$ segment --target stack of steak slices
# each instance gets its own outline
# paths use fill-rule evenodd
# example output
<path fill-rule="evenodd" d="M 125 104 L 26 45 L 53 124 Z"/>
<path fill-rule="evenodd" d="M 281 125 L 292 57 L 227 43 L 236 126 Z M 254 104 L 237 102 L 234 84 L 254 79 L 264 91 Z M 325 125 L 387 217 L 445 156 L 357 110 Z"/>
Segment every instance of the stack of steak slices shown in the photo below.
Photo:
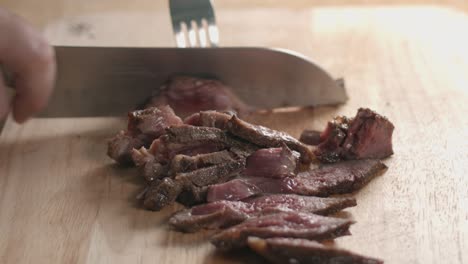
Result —
<path fill-rule="evenodd" d="M 136 164 L 147 185 L 139 198 L 147 209 L 157 211 L 176 201 L 190 207 L 174 214 L 169 221 L 172 228 L 185 232 L 193 232 L 203 229 L 215 229 L 220 231 L 212 237 L 212 242 L 220 251 L 248 247 L 261 255 L 270 255 L 272 261 L 298 260 L 301 264 L 319 260 L 323 263 L 333 263 L 337 260 L 346 260 L 342 263 L 380 263 L 380 261 L 355 254 L 345 250 L 326 247 L 316 242 L 350 234 L 348 229 L 354 221 L 327 216 L 340 210 L 356 205 L 355 199 L 348 197 L 327 197 L 336 194 L 348 194 L 360 189 L 375 176 L 383 172 L 387 167 L 379 160 L 393 154 L 391 140 L 393 125 L 385 118 L 368 109 L 359 109 L 358 114 L 352 119 L 340 117 L 329 123 L 325 132 L 312 132 L 314 147 L 305 144 L 285 133 L 249 123 L 228 112 L 204 111 L 188 116 L 183 123 L 168 106 L 141 110 L 148 115 L 142 115 L 135 112 L 130 113 L 128 131 L 120 132 L 109 144 L 109 156 L 122 164 Z M 132 116 L 140 116 L 140 121 L 135 122 Z M 135 123 L 142 127 L 135 133 Z"/>

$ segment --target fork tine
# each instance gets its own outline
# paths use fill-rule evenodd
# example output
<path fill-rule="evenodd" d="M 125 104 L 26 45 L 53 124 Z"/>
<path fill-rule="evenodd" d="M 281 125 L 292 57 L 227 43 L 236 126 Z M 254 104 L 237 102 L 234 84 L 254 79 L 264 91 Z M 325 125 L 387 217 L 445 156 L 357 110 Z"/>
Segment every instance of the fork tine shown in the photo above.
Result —
<path fill-rule="evenodd" d="M 218 28 L 216 26 L 214 10 L 212 4 L 212 0 L 169 0 L 169 6 L 174 33 L 176 37 L 176 42 L 178 47 L 197 46 L 205 47 L 210 46 L 214 47 L 218 46 L 219 38 Z M 179 26 L 180 22 L 185 23 L 187 31 L 185 31 Z"/>
<path fill-rule="evenodd" d="M 208 35 L 210 42 L 210 43 L 212 47 L 217 47 L 219 43 L 219 34 L 218 29 L 215 23 L 210 23 L 210 20 L 208 23 Z"/>
<path fill-rule="evenodd" d="M 197 44 L 196 22 L 192 21 L 191 20 L 188 24 L 187 22 L 187 29 L 189 41 L 191 47 L 197 47 L 198 43 Z"/>
<path fill-rule="evenodd" d="M 206 24 L 207 24 L 205 19 L 203 19 L 199 21 L 197 25 L 198 25 L 198 32 L 199 42 L 201 47 L 207 47 L 207 39 Z"/>
<path fill-rule="evenodd" d="M 188 47 L 187 46 L 185 34 L 183 31 L 182 24 L 183 23 L 173 23 L 173 30 L 175 35 L 176 43 L 177 47 L 182 48 Z"/>

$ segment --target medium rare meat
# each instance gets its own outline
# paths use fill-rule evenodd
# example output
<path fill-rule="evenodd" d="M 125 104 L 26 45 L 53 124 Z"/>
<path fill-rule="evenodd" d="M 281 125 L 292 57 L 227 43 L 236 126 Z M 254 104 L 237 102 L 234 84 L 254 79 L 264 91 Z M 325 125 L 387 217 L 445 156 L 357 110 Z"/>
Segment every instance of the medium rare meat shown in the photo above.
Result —
<path fill-rule="evenodd" d="M 248 237 L 248 246 L 254 251 L 267 259 L 272 263 L 285 264 L 283 263 L 306 264 L 312 263 L 329 264 L 382 264 L 384 261 L 356 254 L 346 250 L 328 246 L 325 246 L 317 242 L 304 239 L 286 238 L 271 238 L 263 239 L 255 237 Z"/>
<path fill-rule="evenodd" d="M 234 160 L 232 161 L 198 169 L 193 171 L 175 174 L 174 178 L 165 178 L 161 181 L 154 183 L 145 195 L 144 206 L 148 209 L 158 211 L 176 200 L 179 195 L 184 191 L 186 195 L 191 195 L 195 199 L 205 200 L 204 194 L 207 190 L 202 188 L 211 185 L 215 183 L 224 182 L 241 172 L 245 166 L 245 162 L 242 160 Z"/>
<path fill-rule="evenodd" d="M 151 182 L 156 179 L 160 179 L 168 176 L 169 172 L 169 167 L 165 164 L 161 164 L 150 151 L 152 151 L 143 147 L 139 149 L 133 149 L 131 153 L 132 159 L 136 166 L 140 168 L 140 172 L 143 177 L 147 182 Z"/>
<path fill-rule="evenodd" d="M 139 135 L 143 135 L 149 138 L 149 143 L 160 136 L 165 133 L 165 129 L 171 126 L 175 125 L 179 125 L 183 123 L 181 119 L 176 115 L 170 106 L 164 105 L 160 105 L 162 106 L 148 108 L 131 112 L 128 115 L 128 132 L 132 135 L 136 136 Z"/>
<path fill-rule="evenodd" d="M 296 171 L 298 163 L 299 153 L 291 151 L 285 144 L 282 148 L 270 148 L 262 149 L 258 150 L 252 154 L 247 158 L 246 167 L 245 171 L 242 173 L 246 176 L 257 177 L 268 177 L 275 178 L 292 177 L 296 175 Z"/>
<path fill-rule="evenodd" d="M 131 136 L 131 135 L 124 131 L 120 131 L 117 135 L 110 139 L 109 138 L 108 144 L 107 155 L 118 163 L 124 165 L 129 165 L 133 164 L 132 157 L 131 153 L 134 148 L 139 148 L 145 145 L 145 142 L 139 138 L 135 138 Z"/>
<path fill-rule="evenodd" d="M 391 142 L 393 126 L 389 121 L 368 109 L 360 109 L 354 119 L 338 117 L 328 124 L 327 129 L 322 133 L 304 131 L 300 140 L 317 147 L 308 146 L 285 133 L 245 122 L 230 112 L 201 111 L 186 118 L 183 123 L 168 105 L 129 113 L 128 128 L 115 136 L 108 144 L 108 155 L 118 162 L 137 165 L 146 182 L 146 188 L 137 196 L 146 208 L 157 211 L 176 201 L 193 208 L 180 211 L 170 218 L 171 226 L 181 231 L 192 232 L 201 229 L 228 228 L 213 236 L 212 242 L 218 249 L 229 250 L 247 246 L 279 263 L 287 262 L 302 263 L 316 262 L 327 263 L 382 263 L 377 260 L 357 255 L 347 251 L 323 246 L 309 240 L 322 240 L 350 234 L 348 230 L 353 221 L 344 219 L 321 216 L 355 205 L 355 198 L 323 198 L 317 197 L 354 192 L 387 168 L 378 159 L 393 154 Z M 160 104 L 172 101 L 184 115 L 190 113 L 200 101 L 190 101 L 184 106 L 181 102 L 192 92 L 205 90 L 204 83 L 192 84 L 191 92 L 171 95 L 175 88 L 166 87 L 151 103 Z M 315 166 L 312 170 L 309 165 L 313 161 L 342 162 Z M 211 98 L 222 98 L 223 92 L 212 91 Z M 189 85 L 187 80 L 182 80 L 182 85 Z M 207 105 L 213 102 L 209 98 Z"/>
<path fill-rule="evenodd" d="M 128 115 L 128 126 L 127 131 L 121 131 L 116 136 L 109 140 L 107 155 L 119 163 L 128 165 L 133 163 L 131 152 L 133 148 L 149 147 L 153 141 L 155 139 L 165 133 L 165 129 L 170 126 L 182 124 L 182 120 L 178 117 L 177 117 L 169 106 L 161 106 L 158 108 L 155 107 L 131 112 Z"/>
<path fill-rule="evenodd" d="M 245 165 L 244 160 L 232 160 L 232 161 L 219 164 L 212 166 L 199 169 L 189 172 L 176 174 L 175 180 L 180 181 L 183 185 L 188 187 L 192 186 L 201 187 L 210 185 L 215 183 L 224 182 L 241 172 Z"/>
<path fill-rule="evenodd" d="M 250 143 L 244 141 L 244 140 L 236 138 L 226 132 L 214 127 L 199 127 L 187 125 L 183 125 L 181 126 L 174 126 L 167 129 L 167 134 L 161 137 L 161 145 L 158 149 L 159 156 L 164 157 L 168 160 L 171 160 L 175 155 L 180 154 L 191 156 L 199 154 L 204 154 L 218 151 L 226 149 L 234 149 L 233 152 L 239 150 L 245 152 L 244 155 L 249 155 L 258 148 Z"/>
<path fill-rule="evenodd" d="M 312 130 L 304 130 L 301 134 L 299 140 L 301 142 L 305 144 L 315 146 L 321 143 L 321 133 L 320 131 Z"/>
<path fill-rule="evenodd" d="M 344 194 L 353 192 L 361 188 L 376 176 L 380 174 L 387 169 L 387 166 L 378 160 L 355 160 L 351 161 L 346 161 L 334 164 L 323 165 L 319 168 L 299 173 L 295 179 L 297 180 L 297 184 L 295 187 L 296 193 L 305 195 L 328 196 L 334 194 Z"/>
<path fill-rule="evenodd" d="M 201 154 L 193 156 L 189 156 L 181 154 L 176 155 L 172 160 L 170 169 L 173 174 L 182 172 L 186 172 L 195 170 L 201 168 L 210 166 L 234 161 L 233 154 L 226 150 L 221 151 L 204 154 Z"/>
<path fill-rule="evenodd" d="M 233 116 L 229 121 L 227 125 L 227 128 L 229 132 L 247 141 L 262 147 L 280 147 L 284 144 L 288 146 L 289 148 L 298 152 L 301 154 L 301 162 L 305 164 L 309 164 L 313 159 L 313 155 L 311 151 L 307 146 L 286 133 L 270 129 L 262 126 L 256 125 L 251 124 L 238 118 L 237 116 Z"/>
<path fill-rule="evenodd" d="M 336 117 L 333 121 L 328 123 L 327 127 L 321 135 L 320 143 L 314 153 L 321 162 L 335 162 L 342 159 L 346 160 L 353 159 L 380 159 L 385 158 L 393 154 L 392 143 L 392 137 L 394 126 L 388 119 L 367 108 L 360 108 L 353 119 L 349 119 L 345 117 Z"/>
<path fill-rule="evenodd" d="M 169 221 L 170 225 L 178 230 L 188 232 L 193 232 L 203 228 L 208 229 L 223 228 L 237 224 L 249 218 L 272 213 L 293 211 L 325 215 L 333 213 L 345 208 L 356 205 L 356 200 L 352 198 L 324 198 L 281 194 L 279 195 L 272 195 L 264 196 L 248 199 L 244 201 L 220 201 L 196 206 L 190 209 L 183 210 L 173 215 Z"/>
<path fill-rule="evenodd" d="M 232 113 L 213 111 L 202 111 L 191 115 L 184 120 L 184 123 L 189 125 L 198 126 L 211 127 L 215 127 L 224 130 L 227 128 L 227 124 L 229 120 L 233 115 Z"/>
<path fill-rule="evenodd" d="M 297 184 L 296 180 L 290 177 L 282 178 L 247 177 L 242 178 L 237 178 L 225 183 L 216 184 L 209 187 L 207 195 L 207 201 L 210 202 L 225 200 L 235 201 L 242 200 L 249 197 L 265 194 L 291 194 L 296 193 L 294 189 Z"/>
<path fill-rule="evenodd" d="M 275 194 L 271 195 L 266 195 L 242 200 L 244 202 L 252 205 L 255 211 L 260 211 L 263 213 L 271 212 L 290 211 L 312 213 L 322 215 L 326 215 L 334 213 L 348 207 L 356 206 L 356 201 L 354 198 L 346 197 L 338 197 L 328 198 L 308 196 L 304 196 L 292 194 Z"/>
<path fill-rule="evenodd" d="M 221 200 L 238 200 L 257 195 L 269 193 L 292 193 L 304 195 L 323 196 L 328 196 L 334 194 L 342 194 L 354 192 L 362 187 L 368 182 L 388 168 L 378 160 L 353 160 L 332 164 L 322 165 L 321 167 L 300 173 L 295 177 L 289 177 L 280 179 L 276 179 L 260 177 L 240 178 L 221 184 L 213 185 L 209 187 L 207 199 L 210 202 Z"/>
<path fill-rule="evenodd" d="M 352 122 L 348 118 L 344 117 L 336 117 L 333 121 L 329 122 L 325 130 L 320 137 L 320 143 L 314 151 L 314 153 L 319 160 L 323 162 L 331 163 L 336 162 L 342 159 L 342 149 L 341 147 L 347 135 L 349 123 Z"/>
<path fill-rule="evenodd" d="M 212 237 L 211 241 L 218 249 L 225 250 L 238 248 L 246 246 L 248 237 L 253 236 L 263 238 L 283 237 L 300 238 L 315 240 L 320 240 L 329 239 L 349 234 L 349 226 L 355 222 L 344 219 L 320 216 L 312 214 L 307 214 L 296 212 L 282 212 L 284 213 L 271 214 L 263 216 L 252 218 L 222 231 Z"/>
<path fill-rule="evenodd" d="M 244 114 L 249 112 L 249 107 L 245 104 L 225 85 L 219 81 L 215 80 L 198 78 L 185 76 L 177 76 L 170 79 L 160 87 L 146 104 L 146 107 L 164 105 L 170 105 L 175 111 L 178 116 L 185 117 L 193 113 L 205 110 L 234 111 L 240 114 Z"/>
<path fill-rule="evenodd" d="M 190 209 L 186 209 L 178 212 L 170 218 L 169 223 L 171 226 L 179 231 L 186 232 L 194 232 L 203 229 L 214 229 L 228 227 L 240 223 L 249 218 L 248 212 L 250 212 L 251 205 L 241 202 L 220 201 L 212 203 L 198 205 Z"/>
<path fill-rule="evenodd" d="M 195 186 L 191 186 L 188 190 L 185 190 L 180 193 L 176 201 L 183 205 L 187 207 L 189 207 L 200 204 L 206 202 L 206 199 L 208 190 L 208 186 L 199 187 Z"/>
<path fill-rule="evenodd" d="M 344 157 L 347 159 L 367 159 L 365 158 L 380 159 L 385 158 L 393 154 L 392 143 L 392 137 L 394 126 L 388 119 L 367 108 L 360 108 L 356 116 L 350 126 L 348 132 L 348 134 L 343 144 L 343 148 L 345 149 Z"/>
<path fill-rule="evenodd" d="M 167 177 L 161 180 L 155 180 L 148 189 L 144 195 L 144 199 L 143 203 L 146 208 L 151 210 L 158 211 L 170 204 L 175 200 L 182 190 L 182 186 L 179 182 Z"/>

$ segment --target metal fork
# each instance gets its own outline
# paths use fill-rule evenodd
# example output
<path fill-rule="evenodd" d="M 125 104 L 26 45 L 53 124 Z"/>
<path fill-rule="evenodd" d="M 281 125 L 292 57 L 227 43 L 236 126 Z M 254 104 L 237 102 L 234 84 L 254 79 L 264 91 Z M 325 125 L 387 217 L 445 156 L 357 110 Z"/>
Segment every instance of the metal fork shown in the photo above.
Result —
<path fill-rule="evenodd" d="M 181 48 L 190 47 L 217 47 L 219 42 L 219 35 L 211 0 L 169 0 L 170 11 L 173 29 L 176 41 L 177 47 Z"/>

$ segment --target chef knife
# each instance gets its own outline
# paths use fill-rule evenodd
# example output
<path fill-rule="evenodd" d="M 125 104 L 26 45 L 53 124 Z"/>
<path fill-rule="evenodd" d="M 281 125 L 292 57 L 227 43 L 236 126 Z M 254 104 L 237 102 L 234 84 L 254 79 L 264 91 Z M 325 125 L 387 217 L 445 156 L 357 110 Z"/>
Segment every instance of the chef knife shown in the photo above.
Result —
<path fill-rule="evenodd" d="M 264 48 L 137 48 L 127 47 L 75 47 L 55 46 L 57 61 L 57 77 L 56 86 L 48 106 L 39 116 L 44 117 L 85 117 L 122 115 L 141 103 L 159 88 L 170 76 L 182 74 L 219 79 L 230 87 L 243 101 L 257 109 L 267 109 L 288 106 L 310 106 L 343 103 L 348 99 L 343 86 L 338 85 L 334 79 L 321 68 L 302 55 L 285 50 Z"/>

